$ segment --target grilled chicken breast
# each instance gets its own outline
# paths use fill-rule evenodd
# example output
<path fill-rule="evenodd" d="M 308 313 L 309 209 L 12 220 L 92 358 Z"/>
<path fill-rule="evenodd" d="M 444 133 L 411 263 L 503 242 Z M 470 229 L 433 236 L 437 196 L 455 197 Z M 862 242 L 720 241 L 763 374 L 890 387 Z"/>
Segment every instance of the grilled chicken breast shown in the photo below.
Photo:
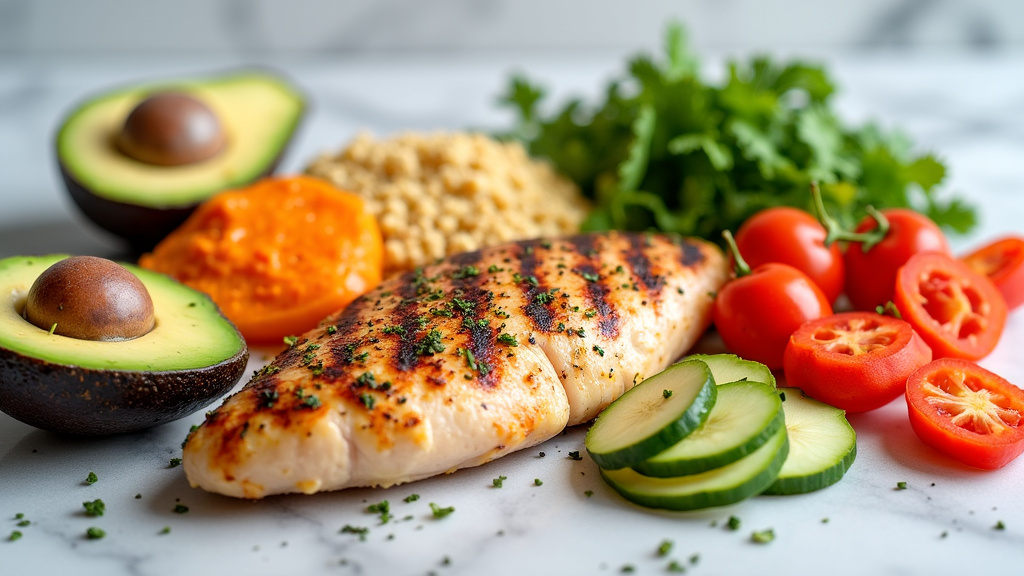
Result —
<path fill-rule="evenodd" d="M 648 234 L 600 233 L 553 240 L 525 241 L 457 255 L 436 265 L 390 279 L 300 338 L 215 411 L 190 436 L 184 450 L 184 468 L 192 486 L 245 499 L 290 492 L 310 493 L 356 486 L 387 486 L 477 465 L 551 438 L 568 426 L 588 421 L 629 388 L 662 369 L 690 348 L 708 325 L 713 295 L 727 279 L 729 265 L 717 246 L 703 241 Z"/>

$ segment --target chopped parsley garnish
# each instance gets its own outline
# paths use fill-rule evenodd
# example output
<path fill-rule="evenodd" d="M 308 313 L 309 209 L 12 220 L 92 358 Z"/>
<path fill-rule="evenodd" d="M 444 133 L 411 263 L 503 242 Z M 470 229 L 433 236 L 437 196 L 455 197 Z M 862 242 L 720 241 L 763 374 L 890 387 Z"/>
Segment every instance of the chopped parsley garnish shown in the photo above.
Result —
<path fill-rule="evenodd" d="M 581 275 L 586 281 L 591 282 L 595 282 L 599 281 L 600 277 L 598 274 L 594 273 L 583 272 Z"/>
<path fill-rule="evenodd" d="M 15 530 L 13 531 L 12 531 L 8 538 L 9 541 L 16 541 L 20 539 L 23 535 L 21 531 Z"/>
<path fill-rule="evenodd" d="M 544 292 L 540 292 L 535 295 L 535 299 L 538 303 L 543 304 L 548 304 L 552 302 L 560 290 L 559 288 L 553 288 L 548 291 Z"/>
<path fill-rule="evenodd" d="M 459 348 L 457 353 L 465 358 L 467 366 L 472 370 L 477 371 L 481 376 L 485 376 L 489 373 L 491 369 L 490 365 L 485 362 L 477 360 L 471 350 L 464 348 Z"/>
<path fill-rule="evenodd" d="M 478 276 L 480 273 L 479 269 L 475 266 L 471 265 L 466 265 L 459 270 L 452 274 L 452 279 L 461 279 Z"/>
<path fill-rule="evenodd" d="M 336 334 L 337 330 L 337 326 L 335 325 L 328 325 L 326 328 L 326 334 L 328 335 L 332 335 Z"/>
<path fill-rule="evenodd" d="M 374 396 L 367 392 L 363 392 L 365 393 L 360 394 L 360 400 L 363 404 L 368 410 L 373 410 L 375 405 L 376 400 Z"/>
<path fill-rule="evenodd" d="M 162 530 L 161 529 L 160 534 L 170 534 L 171 532 L 171 527 L 169 526 L 164 526 Z"/>
<path fill-rule="evenodd" d="M 405 499 L 404 497 L 404 502 L 409 503 L 414 502 L 420 499 L 420 495 L 415 493 L 408 495 Z"/>
<path fill-rule="evenodd" d="M 571 460 L 580 461 L 583 459 L 579 451 L 569 451 L 568 456 Z"/>
<path fill-rule="evenodd" d="M 535 486 L 539 486 L 543 485 L 543 483 L 539 478 L 535 478 L 534 480 L 534 484 Z"/>
<path fill-rule="evenodd" d="M 727 523 L 727 528 L 730 530 L 738 530 L 741 525 L 741 521 L 738 517 L 734 516 L 729 516 Z"/>
<path fill-rule="evenodd" d="M 452 300 L 452 305 L 460 311 L 463 315 L 470 314 L 475 310 L 476 302 L 469 300 L 461 299 L 463 298 L 454 297 Z"/>
<path fill-rule="evenodd" d="M 1003 521 L 999 519 L 993 527 L 994 530 L 1005 530 L 1005 525 Z"/>
<path fill-rule="evenodd" d="M 263 390 L 259 393 L 261 407 L 268 408 L 268 409 L 273 408 L 279 398 L 279 394 L 277 390 L 271 389 Z"/>
<path fill-rule="evenodd" d="M 673 547 L 673 542 L 669 540 L 663 540 L 660 544 L 657 550 L 657 555 L 661 557 L 667 556 L 671 551 Z"/>
<path fill-rule="evenodd" d="M 86 535 L 88 539 L 103 539 L 106 535 L 105 531 L 97 527 L 93 526 L 86 529 Z"/>
<path fill-rule="evenodd" d="M 420 340 L 415 349 L 416 354 L 420 356 L 427 356 L 444 352 L 445 348 L 442 342 L 442 333 L 436 329 L 432 329 Z"/>
<path fill-rule="evenodd" d="M 903 481 L 899 481 L 896 485 L 896 490 L 903 490 L 907 489 L 907 482 Z"/>
<path fill-rule="evenodd" d="M 381 524 L 385 524 L 392 519 L 392 515 L 390 512 L 390 505 L 388 500 L 382 500 L 382 501 L 374 504 L 370 504 L 367 508 L 367 512 L 379 514 L 380 518 Z"/>
<path fill-rule="evenodd" d="M 626 564 L 621 567 L 620 572 L 625 573 L 631 573 L 635 572 L 635 568 L 634 566 L 630 564 Z"/>
<path fill-rule="evenodd" d="M 351 525 L 346 525 L 341 528 L 339 532 L 342 533 L 353 534 L 357 535 L 360 541 L 365 541 L 367 536 L 369 532 L 369 528 L 365 527 L 359 527 Z"/>
<path fill-rule="evenodd" d="M 98 480 L 98 476 L 94 473 L 96 472 L 89 472 L 85 481 L 86 484 L 90 485 L 95 484 Z"/>
<path fill-rule="evenodd" d="M 775 538 L 775 534 L 773 528 L 768 528 L 764 530 L 756 531 L 752 532 L 751 536 L 751 540 L 756 543 L 764 544 L 772 542 Z"/>
<path fill-rule="evenodd" d="M 294 347 L 297 343 L 299 339 L 298 337 L 293 335 L 283 337 L 283 343 L 290 347 Z"/>
<path fill-rule="evenodd" d="M 27 519 L 22 519 L 24 520 L 20 520 L 17 524 L 17 526 L 22 527 L 26 527 L 30 525 L 31 525 L 31 521 Z"/>
<path fill-rule="evenodd" d="M 20 512 L 15 514 L 14 518 L 18 520 L 23 519 L 25 516 L 25 514 Z"/>
<path fill-rule="evenodd" d="M 513 347 L 517 347 L 518 343 L 517 339 L 514 334 L 508 333 L 502 333 L 497 336 L 497 341 L 502 344 Z"/>
<path fill-rule="evenodd" d="M 488 272 L 491 273 L 501 272 L 505 270 L 504 269 L 500 267 L 499 267 L 495 264 L 489 265 Z"/>
<path fill-rule="evenodd" d="M 671 560 L 666 567 L 666 571 L 673 573 L 683 573 L 687 570 L 684 565 L 675 560 Z"/>
<path fill-rule="evenodd" d="M 668 399 L 672 396 L 673 392 L 673 391 L 668 389 L 664 389 L 662 393 L 664 399 Z"/>
<path fill-rule="evenodd" d="M 492 480 L 493 487 L 498 488 L 503 488 L 503 482 L 508 478 L 504 475 L 500 475 Z"/>
<path fill-rule="evenodd" d="M 584 490 L 584 495 L 589 498 L 590 497 L 592 497 L 594 493 L 592 490 L 586 490 L 585 492 Z"/>
<path fill-rule="evenodd" d="M 605 351 L 600 347 L 598 345 L 594 345 L 591 349 L 599 354 L 599 356 L 603 356 L 605 355 Z"/>
<path fill-rule="evenodd" d="M 585 319 L 586 318 L 592 318 L 598 314 L 597 310 L 593 309 L 589 309 L 584 312 Z"/>
<path fill-rule="evenodd" d="M 83 506 L 85 510 L 85 514 L 88 516 L 93 517 L 103 516 L 105 511 L 105 504 L 102 499 L 95 499 L 97 500 L 83 502 Z"/>
<path fill-rule="evenodd" d="M 438 519 L 443 518 L 449 515 L 455 511 L 454 506 L 445 507 L 441 507 L 435 503 L 432 502 L 429 504 L 432 511 L 433 517 Z"/>
<path fill-rule="evenodd" d="M 168 468 L 174 468 L 179 466 L 183 463 L 181 458 L 171 458 L 169 461 Z"/>
<path fill-rule="evenodd" d="M 307 407 L 314 409 L 318 408 L 322 405 L 319 399 L 316 395 L 307 395 L 303 400 L 303 404 Z"/>
<path fill-rule="evenodd" d="M 406 332 L 405 328 L 399 325 L 387 325 L 382 330 L 383 334 L 389 335 L 394 334 L 401 336 L 405 336 Z"/>
<path fill-rule="evenodd" d="M 174 507 L 171 511 L 177 514 L 184 514 L 189 512 L 189 508 L 185 505 L 178 503 Z"/>

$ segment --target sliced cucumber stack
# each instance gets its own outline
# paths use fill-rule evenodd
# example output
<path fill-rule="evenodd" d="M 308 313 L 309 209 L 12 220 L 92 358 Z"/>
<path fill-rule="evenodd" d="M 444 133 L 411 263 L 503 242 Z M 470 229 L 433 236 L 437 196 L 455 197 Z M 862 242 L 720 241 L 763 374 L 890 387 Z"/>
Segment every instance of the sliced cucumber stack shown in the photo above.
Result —
<path fill-rule="evenodd" d="M 696 474 L 727 465 L 751 453 L 770 439 L 784 424 L 783 406 L 779 396 L 773 387 L 760 382 L 738 381 L 718 386 L 717 400 L 706 421 L 702 426 L 665 451 L 633 466 L 636 471 L 646 476 L 667 477 Z"/>
<path fill-rule="evenodd" d="M 707 418 L 717 398 L 717 387 L 707 364 L 697 359 L 677 363 L 632 388 L 611 404 L 598 416 L 585 438 L 585 446 L 592 459 L 602 468 L 612 470 L 635 465 L 667 449 L 698 428 Z"/>
<path fill-rule="evenodd" d="M 724 384 L 739 381 L 747 381 L 762 382 L 774 388 L 776 387 L 776 380 L 770 369 L 763 364 L 754 361 L 743 359 L 733 354 L 717 354 L 713 355 L 701 354 L 687 356 L 684 360 L 694 359 L 704 361 L 709 367 L 717 384 Z"/>
<path fill-rule="evenodd" d="M 790 439 L 790 454 L 776 480 L 764 493 L 771 494 L 800 494 L 822 489 L 839 481 L 856 458 L 856 433 L 847 420 L 844 411 L 810 398 L 795 388 L 786 388 L 784 405 L 785 423 Z"/>
<path fill-rule="evenodd" d="M 787 456 L 789 447 L 785 427 L 779 427 L 769 440 L 752 453 L 728 465 L 698 474 L 666 478 L 644 476 L 632 469 L 602 470 L 602 475 L 609 484 L 626 499 L 645 506 L 673 510 L 691 510 L 732 504 L 758 494 L 773 483 Z"/>

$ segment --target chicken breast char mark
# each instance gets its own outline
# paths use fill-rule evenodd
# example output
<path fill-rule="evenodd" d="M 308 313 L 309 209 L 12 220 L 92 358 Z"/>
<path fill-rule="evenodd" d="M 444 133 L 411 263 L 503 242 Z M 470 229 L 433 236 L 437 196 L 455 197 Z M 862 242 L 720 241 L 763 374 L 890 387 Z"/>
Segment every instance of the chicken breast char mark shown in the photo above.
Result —
<path fill-rule="evenodd" d="M 629 388 L 661 370 L 690 348 L 708 326 L 714 294 L 728 278 L 728 263 L 717 246 L 701 240 L 660 235 L 612 232 L 519 242 L 457 255 L 437 264 L 390 279 L 305 334 L 206 419 L 190 437 L 184 451 L 185 470 L 191 483 L 210 491 L 249 499 L 287 492 L 310 493 L 356 486 L 389 486 L 488 462 L 505 454 L 543 442 L 569 426 L 588 421 Z"/>

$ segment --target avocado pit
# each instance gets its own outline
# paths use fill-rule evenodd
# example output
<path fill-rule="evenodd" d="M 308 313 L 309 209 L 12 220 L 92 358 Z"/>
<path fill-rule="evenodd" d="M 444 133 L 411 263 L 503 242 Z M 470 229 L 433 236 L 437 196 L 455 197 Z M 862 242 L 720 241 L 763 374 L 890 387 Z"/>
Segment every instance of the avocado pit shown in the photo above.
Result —
<path fill-rule="evenodd" d="M 121 152 L 137 161 L 160 166 L 181 166 L 208 160 L 220 154 L 225 147 L 226 139 L 221 124 L 213 110 L 199 99 L 181 92 L 168 91 L 155 93 L 141 101 L 128 115 L 117 138 L 117 145 Z"/>
<path fill-rule="evenodd" d="M 42 272 L 32 285 L 27 297 L 24 313 L 26 320 L 38 327 L 58 335 L 85 340 L 104 341 L 120 341 L 133 339 L 147 334 L 155 325 L 154 305 L 149 292 L 139 279 L 125 268 L 110 260 L 89 256 L 73 256 L 57 262 Z"/>

